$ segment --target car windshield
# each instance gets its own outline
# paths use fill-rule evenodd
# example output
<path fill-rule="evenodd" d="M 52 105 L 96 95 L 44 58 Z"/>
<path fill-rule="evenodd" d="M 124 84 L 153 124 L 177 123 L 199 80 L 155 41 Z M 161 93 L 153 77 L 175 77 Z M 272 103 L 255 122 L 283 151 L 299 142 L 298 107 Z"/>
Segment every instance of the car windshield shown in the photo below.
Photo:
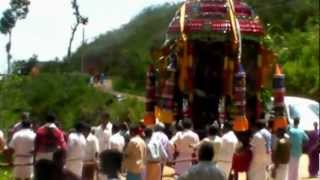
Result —
<path fill-rule="evenodd" d="M 299 109 L 297 105 L 289 105 L 289 111 L 290 117 L 295 118 L 300 117 Z"/>
<path fill-rule="evenodd" d="M 315 114 L 317 114 L 318 117 L 319 115 L 319 104 L 310 104 L 309 107 Z"/>
<path fill-rule="evenodd" d="M 318 118 L 319 114 L 319 107 L 315 106 L 317 105 L 311 106 L 313 104 L 311 104 L 307 106 L 303 104 L 290 104 L 289 107 L 289 113 L 291 118 L 295 118 L 297 117 L 302 118 L 300 117 L 304 116 L 312 117 L 317 116 Z"/>

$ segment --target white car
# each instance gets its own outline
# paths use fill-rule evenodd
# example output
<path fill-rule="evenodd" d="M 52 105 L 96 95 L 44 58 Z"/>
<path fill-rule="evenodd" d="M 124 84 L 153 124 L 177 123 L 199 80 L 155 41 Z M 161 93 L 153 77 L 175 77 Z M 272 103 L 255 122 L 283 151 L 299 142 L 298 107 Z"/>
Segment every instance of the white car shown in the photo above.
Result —
<path fill-rule="evenodd" d="M 310 131 L 314 129 L 313 125 L 314 121 L 319 123 L 319 103 L 316 101 L 304 98 L 299 97 L 285 96 L 285 100 L 286 112 L 289 122 L 290 126 L 293 126 L 293 120 L 296 116 L 300 118 L 300 122 L 299 127 L 306 131 Z"/>

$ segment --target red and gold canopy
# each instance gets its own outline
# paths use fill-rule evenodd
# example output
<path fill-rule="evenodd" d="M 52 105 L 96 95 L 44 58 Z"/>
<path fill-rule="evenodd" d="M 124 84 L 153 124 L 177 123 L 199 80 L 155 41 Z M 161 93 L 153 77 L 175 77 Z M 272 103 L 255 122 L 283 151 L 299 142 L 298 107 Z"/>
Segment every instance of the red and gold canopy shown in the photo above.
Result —
<path fill-rule="evenodd" d="M 184 23 L 184 32 L 188 37 L 188 39 L 214 38 L 217 40 L 225 40 L 225 38 L 228 38 L 231 30 L 231 26 L 230 21 L 228 17 L 227 10 L 226 0 L 186 0 L 185 16 Z M 258 18 L 253 11 L 245 2 L 239 0 L 235 0 L 235 12 L 237 16 L 239 21 L 240 29 L 242 35 L 244 39 L 257 39 L 264 35 L 264 31 L 263 26 Z M 174 17 L 169 25 L 168 32 L 168 37 L 173 39 L 178 37 L 180 33 L 180 13 L 176 13 L 175 17 Z"/>

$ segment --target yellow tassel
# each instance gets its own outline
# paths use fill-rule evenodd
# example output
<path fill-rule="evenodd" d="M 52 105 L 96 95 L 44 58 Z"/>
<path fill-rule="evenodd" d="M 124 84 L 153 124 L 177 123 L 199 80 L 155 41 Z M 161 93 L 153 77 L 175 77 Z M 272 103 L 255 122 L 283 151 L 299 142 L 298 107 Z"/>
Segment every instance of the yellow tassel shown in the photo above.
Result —
<path fill-rule="evenodd" d="M 159 121 L 163 122 L 164 123 L 172 123 L 174 119 L 174 115 L 173 112 L 165 109 L 159 109 Z"/>
<path fill-rule="evenodd" d="M 226 71 L 228 68 L 228 57 L 226 55 L 224 58 L 224 70 Z"/>

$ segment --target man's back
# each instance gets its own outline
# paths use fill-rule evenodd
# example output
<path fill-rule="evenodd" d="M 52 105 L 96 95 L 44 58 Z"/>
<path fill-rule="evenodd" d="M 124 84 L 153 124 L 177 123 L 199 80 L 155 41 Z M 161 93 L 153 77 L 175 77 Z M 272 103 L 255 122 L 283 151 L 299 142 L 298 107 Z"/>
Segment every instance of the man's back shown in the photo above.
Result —
<path fill-rule="evenodd" d="M 63 132 L 52 123 L 50 124 L 46 124 L 38 129 L 36 133 L 35 147 L 35 151 L 37 152 L 41 152 L 46 153 L 55 151 L 57 149 L 66 149 L 66 145 L 65 138 Z"/>
<path fill-rule="evenodd" d="M 308 140 L 308 138 L 305 132 L 302 130 L 298 128 L 290 128 L 289 132 L 291 147 L 290 152 L 291 156 L 300 157 L 300 156 L 302 153 L 302 146 L 304 142 Z"/>
<path fill-rule="evenodd" d="M 83 160 L 85 155 L 86 140 L 84 136 L 80 133 L 71 133 L 68 138 L 68 151 L 67 153 L 68 159 L 74 160 L 78 160 L 79 159 Z"/>
<path fill-rule="evenodd" d="M 30 129 L 22 129 L 14 134 L 14 135 L 10 142 L 9 147 L 13 149 L 14 149 L 15 155 L 16 156 L 15 163 L 31 163 L 32 161 L 32 159 L 34 147 L 35 133 Z"/>
<path fill-rule="evenodd" d="M 206 162 L 204 161 L 200 162 L 191 168 L 188 172 L 178 178 L 178 180 L 226 180 L 226 177 L 223 171 L 216 167 L 216 165 L 211 162 Z"/>
<path fill-rule="evenodd" d="M 125 145 L 125 140 L 124 138 L 120 133 L 119 131 L 118 133 L 114 134 L 110 137 L 110 149 L 114 149 L 119 151 L 122 152 Z"/>
<path fill-rule="evenodd" d="M 99 141 L 99 145 L 100 151 L 101 152 L 105 150 L 110 149 L 110 138 L 112 134 L 111 132 L 112 132 L 110 128 L 106 127 L 107 128 L 103 129 L 102 126 L 98 126 L 95 130 L 95 134 Z"/>
<path fill-rule="evenodd" d="M 214 159 L 212 160 L 216 161 L 218 160 L 219 154 L 221 150 L 222 142 L 222 138 L 218 136 L 210 136 L 205 138 L 201 141 L 204 142 L 209 142 L 213 144 L 214 150 Z"/>
<path fill-rule="evenodd" d="M 222 136 L 221 141 L 222 139 L 221 146 L 221 150 L 218 157 L 217 156 L 218 160 L 223 161 L 232 161 L 232 158 L 237 146 L 238 142 L 238 140 L 234 133 L 231 131 L 229 131 Z"/>
<path fill-rule="evenodd" d="M 177 151 L 180 153 L 192 154 L 194 151 L 194 150 L 191 145 L 195 145 L 199 143 L 199 138 L 197 134 L 190 130 L 187 130 L 182 132 L 180 138 L 177 138 L 177 139 L 174 143 L 176 146 Z"/>
<path fill-rule="evenodd" d="M 143 171 L 146 155 L 146 145 L 142 138 L 138 136 L 131 138 L 126 148 L 124 164 L 128 171 L 135 173 L 141 173 L 142 169 Z"/>
<path fill-rule="evenodd" d="M 91 133 L 90 133 L 86 139 L 86 145 L 85 149 L 86 153 L 85 156 L 85 160 L 91 161 L 96 159 L 96 156 L 99 152 L 99 143 L 97 137 Z"/>

